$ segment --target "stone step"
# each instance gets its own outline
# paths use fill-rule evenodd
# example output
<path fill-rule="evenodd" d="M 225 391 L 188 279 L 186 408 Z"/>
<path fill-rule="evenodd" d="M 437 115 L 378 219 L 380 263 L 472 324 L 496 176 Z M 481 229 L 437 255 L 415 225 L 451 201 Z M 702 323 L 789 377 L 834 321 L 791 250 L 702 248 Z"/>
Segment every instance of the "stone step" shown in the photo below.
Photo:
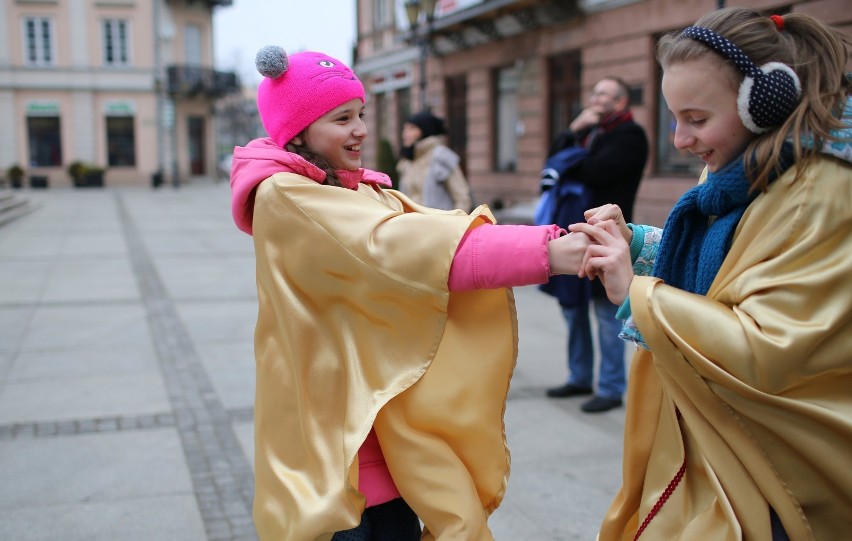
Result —
<path fill-rule="evenodd" d="M 29 201 L 26 197 L 14 191 L 6 189 L 0 189 L 0 226 L 10 222 L 35 210 L 36 206 Z"/>

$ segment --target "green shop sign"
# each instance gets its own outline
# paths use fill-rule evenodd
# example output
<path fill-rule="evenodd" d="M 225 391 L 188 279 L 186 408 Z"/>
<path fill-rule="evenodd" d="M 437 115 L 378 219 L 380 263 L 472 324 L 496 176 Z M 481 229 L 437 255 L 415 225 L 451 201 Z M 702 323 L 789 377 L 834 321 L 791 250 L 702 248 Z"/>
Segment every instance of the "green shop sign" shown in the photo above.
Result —
<path fill-rule="evenodd" d="M 110 101 L 104 103 L 104 112 L 106 116 L 134 116 L 136 112 L 136 108 L 134 102 L 122 101 Z"/>
<path fill-rule="evenodd" d="M 49 116 L 54 117 L 60 115 L 60 108 L 58 102 L 50 101 L 29 101 L 26 106 L 26 112 L 27 116 Z"/>

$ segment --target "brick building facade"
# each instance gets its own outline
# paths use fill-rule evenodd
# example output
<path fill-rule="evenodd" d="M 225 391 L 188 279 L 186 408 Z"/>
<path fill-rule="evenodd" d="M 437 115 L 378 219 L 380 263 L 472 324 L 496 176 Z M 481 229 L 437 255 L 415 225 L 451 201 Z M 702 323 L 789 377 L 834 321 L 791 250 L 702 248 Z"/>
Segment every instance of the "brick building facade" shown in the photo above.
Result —
<path fill-rule="evenodd" d="M 605 75 L 618 75 L 631 86 L 631 103 L 636 119 L 647 131 L 652 150 L 636 205 L 635 221 L 661 225 L 675 200 L 694 183 L 702 165 L 697 159 L 677 152 L 669 141 L 672 121 L 660 92 L 661 71 L 654 57 L 654 44 L 661 34 L 686 27 L 702 15 L 721 6 L 718 0 L 438 0 L 433 19 L 421 13 L 413 31 L 404 6 L 412 2 L 385 0 L 357 0 L 357 42 L 354 67 L 368 89 L 368 120 L 371 136 L 364 155 L 367 167 L 377 167 L 380 144 L 383 139 L 398 153 L 401 122 L 424 104 L 448 120 L 450 146 L 460 153 L 476 200 L 497 207 L 533 200 L 537 196 L 538 178 L 550 141 L 581 108 L 596 81 Z M 769 13 L 809 13 L 848 33 L 852 33 L 852 4 L 846 0 L 801 0 L 797 1 L 747 0 L 739 4 Z M 425 73 L 425 100 L 422 92 L 421 73 Z"/>

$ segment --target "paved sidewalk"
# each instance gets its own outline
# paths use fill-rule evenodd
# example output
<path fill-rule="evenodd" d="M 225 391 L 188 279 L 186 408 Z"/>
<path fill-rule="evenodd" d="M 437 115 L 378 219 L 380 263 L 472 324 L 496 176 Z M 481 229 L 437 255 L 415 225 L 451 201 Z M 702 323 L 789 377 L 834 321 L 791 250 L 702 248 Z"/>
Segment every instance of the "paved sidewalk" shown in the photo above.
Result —
<path fill-rule="evenodd" d="M 232 226 L 227 185 L 200 184 L 174 189 L 53 189 L 26 193 L 38 210 L 0 227 L 0 539 L 19 541 L 207 541 L 256 539 L 251 521 L 252 479 L 252 408 L 254 385 L 252 342 L 256 305 L 252 240 Z M 513 455 L 512 472 L 505 501 L 490 520 L 496 539 L 503 541 L 593 540 L 602 516 L 619 484 L 624 409 L 590 416 L 579 411 L 580 400 L 545 399 L 544 388 L 563 381 L 565 331 L 556 303 L 533 288 L 516 289 L 521 332 L 519 361 L 510 392 L 506 415 L 507 435 Z"/>

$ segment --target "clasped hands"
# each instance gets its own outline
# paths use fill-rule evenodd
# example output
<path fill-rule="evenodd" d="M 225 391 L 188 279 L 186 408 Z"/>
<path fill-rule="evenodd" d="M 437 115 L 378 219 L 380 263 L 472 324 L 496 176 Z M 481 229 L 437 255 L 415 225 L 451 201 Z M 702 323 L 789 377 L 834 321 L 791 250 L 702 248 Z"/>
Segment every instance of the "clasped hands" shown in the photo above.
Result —
<path fill-rule="evenodd" d="M 632 238 L 632 232 L 627 226 L 620 208 L 616 205 L 610 204 L 587 210 L 584 214 L 586 222 L 569 225 L 569 234 L 547 243 L 551 264 L 551 271 L 555 274 L 566 274 L 593 279 L 600 279 L 606 289 L 608 300 L 617 305 L 621 305 L 627 297 L 633 276 L 633 271 L 629 245 Z"/>

